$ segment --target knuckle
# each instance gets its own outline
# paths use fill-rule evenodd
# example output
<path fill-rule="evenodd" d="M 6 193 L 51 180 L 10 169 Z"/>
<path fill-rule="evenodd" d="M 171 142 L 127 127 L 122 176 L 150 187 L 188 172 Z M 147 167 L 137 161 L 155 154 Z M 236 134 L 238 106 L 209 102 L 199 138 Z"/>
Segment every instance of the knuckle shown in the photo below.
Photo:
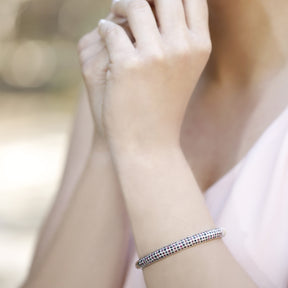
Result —
<path fill-rule="evenodd" d="M 189 46 L 184 45 L 180 47 L 176 50 L 176 57 L 184 58 L 187 59 L 185 58 L 190 58 L 193 54 L 193 49 Z"/>
<path fill-rule="evenodd" d="M 144 61 L 148 63 L 154 63 L 161 64 L 165 63 L 166 59 L 166 56 L 163 51 L 159 49 L 160 50 L 155 51 L 155 50 L 148 53 L 146 57 L 144 57 Z"/>
<path fill-rule="evenodd" d="M 202 55 L 210 55 L 210 54 L 212 50 L 212 43 L 210 37 L 204 37 L 206 38 L 202 37 L 204 38 L 199 39 L 196 44 L 197 51 Z"/>
<path fill-rule="evenodd" d="M 104 29 L 106 30 L 104 31 L 105 35 L 109 37 L 110 36 L 117 35 L 119 32 L 119 27 L 116 25 L 110 25 Z"/>
<path fill-rule="evenodd" d="M 100 38 L 96 37 L 98 36 L 96 29 L 95 29 L 81 37 L 77 44 L 78 51 L 80 51 L 88 47 L 91 43 L 92 42 L 94 42 Z"/>
<path fill-rule="evenodd" d="M 82 64 L 83 65 L 87 59 L 89 55 L 88 51 L 89 53 L 88 49 L 84 49 L 80 51 L 79 54 L 79 58 Z"/>
<path fill-rule="evenodd" d="M 188 38 L 188 46 L 189 44 L 194 55 L 196 54 L 197 55 L 206 57 L 209 56 L 212 50 L 212 44 L 209 32 L 207 35 L 206 33 L 201 35 L 194 33 L 189 32 L 190 34 Z"/>
<path fill-rule="evenodd" d="M 180 43 L 173 46 L 167 52 L 166 58 L 169 63 L 176 63 L 180 64 L 182 63 L 184 65 L 189 63 L 193 63 L 196 61 L 202 61 L 206 62 L 209 57 L 211 52 L 211 41 L 197 41 L 192 42 L 188 40 L 186 41 L 181 41 Z"/>
<path fill-rule="evenodd" d="M 87 35 L 85 35 L 81 37 L 77 44 L 78 51 L 82 51 L 82 49 L 84 49 L 87 45 Z"/>
<path fill-rule="evenodd" d="M 131 58 L 131 59 L 124 61 L 119 61 L 113 68 L 113 77 L 118 78 L 123 76 L 124 75 L 132 75 L 137 72 L 141 69 L 141 64 L 139 60 L 134 58 Z"/>
<path fill-rule="evenodd" d="M 83 74 L 86 79 L 92 79 L 95 73 L 93 65 L 90 63 L 85 63 L 82 67 L 82 72 Z"/>
<path fill-rule="evenodd" d="M 178 60 L 180 59 L 187 60 L 194 56 L 193 50 L 193 47 L 188 42 L 184 41 L 182 41 L 181 45 L 177 45 L 171 52 L 170 54 L 170 58 L 174 58 Z"/>
<path fill-rule="evenodd" d="M 133 72 L 139 69 L 140 67 L 140 62 L 136 59 L 129 59 L 128 61 L 124 61 L 121 63 L 119 63 L 119 66 L 122 71 L 126 71 L 129 72 L 129 71 Z"/>
<path fill-rule="evenodd" d="M 79 50 L 78 56 L 79 54 L 79 58 L 82 64 L 84 64 L 87 60 L 92 59 L 99 59 L 99 57 L 102 57 L 104 61 L 105 54 L 105 46 L 104 46 L 99 43 L 98 42 L 95 46 L 84 49 L 80 51 Z"/>
<path fill-rule="evenodd" d="M 212 50 L 212 44 L 211 40 L 206 40 L 208 39 L 202 41 L 202 46 L 201 44 L 202 48 L 202 52 L 203 51 L 208 54 L 210 54 Z"/>

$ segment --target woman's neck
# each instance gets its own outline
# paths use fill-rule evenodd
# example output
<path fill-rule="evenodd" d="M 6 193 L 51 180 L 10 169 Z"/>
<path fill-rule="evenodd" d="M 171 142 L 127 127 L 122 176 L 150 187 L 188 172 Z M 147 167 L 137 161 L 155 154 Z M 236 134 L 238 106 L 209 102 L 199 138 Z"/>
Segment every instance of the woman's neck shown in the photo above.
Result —
<path fill-rule="evenodd" d="M 205 71 L 205 75 L 222 86 L 229 87 L 249 87 L 261 84 L 272 77 L 285 67 L 288 57 L 288 4 L 287 0 L 279 0 L 275 1 L 267 0 L 208 0 L 210 16 L 210 28 L 213 47 L 211 56 L 209 62 Z"/>

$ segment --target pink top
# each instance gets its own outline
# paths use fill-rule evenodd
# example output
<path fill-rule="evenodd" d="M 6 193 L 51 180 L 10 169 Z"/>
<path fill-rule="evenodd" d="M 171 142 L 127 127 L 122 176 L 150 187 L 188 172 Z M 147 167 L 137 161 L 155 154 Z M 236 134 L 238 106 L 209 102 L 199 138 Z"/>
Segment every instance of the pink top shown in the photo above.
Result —
<path fill-rule="evenodd" d="M 271 123 L 242 160 L 220 179 L 203 193 L 209 210 L 217 226 L 226 228 L 226 236 L 222 239 L 235 258 L 260 288 L 288 288 L 288 282 L 288 106 L 284 111 Z M 135 269 L 135 263 L 138 258 L 133 237 L 131 237 L 130 261 L 124 288 L 146 288 L 142 270 Z"/>

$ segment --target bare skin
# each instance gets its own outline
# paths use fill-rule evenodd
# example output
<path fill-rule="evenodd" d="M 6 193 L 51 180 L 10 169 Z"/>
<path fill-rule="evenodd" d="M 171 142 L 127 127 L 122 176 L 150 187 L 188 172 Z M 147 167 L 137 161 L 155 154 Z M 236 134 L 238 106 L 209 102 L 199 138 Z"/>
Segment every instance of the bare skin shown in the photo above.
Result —
<path fill-rule="evenodd" d="M 225 174 L 241 160 L 266 128 L 283 110 L 288 104 L 287 90 L 288 86 L 287 82 L 288 72 L 287 65 L 288 45 L 287 41 L 288 23 L 286 16 L 288 6 L 285 1 L 279 1 L 279 5 L 275 7 L 268 1 L 240 1 L 234 2 L 209 0 L 210 14 L 210 28 L 213 46 L 212 54 L 202 77 L 202 82 L 194 93 L 196 97 L 190 101 L 183 125 L 181 143 L 186 156 L 194 172 L 200 187 L 204 191 Z"/>
<path fill-rule="evenodd" d="M 202 191 L 206 190 L 241 161 L 266 129 L 280 114 L 288 104 L 288 99 L 284 92 L 288 89 L 286 81 L 288 74 L 285 70 L 271 81 L 267 81 L 261 88 L 260 91 L 234 91 L 227 94 L 227 101 L 222 99 L 226 93 L 224 89 L 220 89 L 217 85 L 213 84 L 206 86 L 201 93 L 197 94 L 186 115 L 183 124 L 181 136 L 182 148 L 200 186 Z M 231 99 L 232 92 L 235 97 Z"/>
<path fill-rule="evenodd" d="M 285 19 L 288 5 L 283 1 L 276 5 L 270 7 L 269 1 L 254 2 L 240 1 L 230 6 L 226 1 L 211 1 L 209 3 L 211 22 L 211 32 L 213 47 L 213 51 L 207 66 L 194 93 L 195 97 L 189 103 L 181 131 L 181 146 L 186 158 L 202 192 L 210 186 L 240 161 L 266 128 L 288 104 L 288 99 L 284 92 L 288 88 L 285 82 L 287 78 L 286 67 L 287 44 L 284 40 L 284 36 L 287 31 L 288 24 Z M 264 43 L 261 47 L 261 52 L 274 56 L 265 58 L 270 61 L 259 61 L 259 42 Z M 99 277 L 96 284 L 97 278 L 90 277 L 86 283 L 101 285 L 103 283 L 102 287 L 114 287 L 105 285 Z M 259 33 L 259 27 L 263 26 L 271 23 L 270 33 Z M 225 40 L 220 35 L 223 31 L 223 27 L 227 27 L 229 22 L 229 31 L 225 31 Z M 233 19 L 243 19 L 247 26 L 242 25 Z M 248 30 L 251 35 L 245 39 L 238 35 L 244 35 Z M 71 280 L 62 279 L 63 283 L 73 283 L 73 276 Z M 249 23 L 254 23 L 256 18 L 258 25 L 250 27 Z M 233 49 L 224 50 L 233 44 Z M 252 46 L 250 39 L 255 39 Z M 45 282 L 44 276 L 41 283 Z M 271 43 L 278 43 L 272 46 Z M 242 55 L 236 58 L 235 55 Z M 239 38 L 239 43 L 235 44 Z M 59 248 L 61 252 L 61 242 Z M 235 63 L 237 59 L 241 60 Z"/>
<path fill-rule="evenodd" d="M 106 147 L 94 131 L 94 127 L 86 93 L 80 95 L 78 108 L 65 169 L 62 181 L 53 206 L 46 220 L 43 224 L 31 267 L 26 280 L 22 287 L 48 288 L 53 287 L 57 288 L 68 287 L 93 287 L 98 285 L 102 287 L 121 287 L 124 281 L 129 257 L 128 247 L 130 239 L 130 230 L 128 218 L 120 191 L 119 183 Z"/>

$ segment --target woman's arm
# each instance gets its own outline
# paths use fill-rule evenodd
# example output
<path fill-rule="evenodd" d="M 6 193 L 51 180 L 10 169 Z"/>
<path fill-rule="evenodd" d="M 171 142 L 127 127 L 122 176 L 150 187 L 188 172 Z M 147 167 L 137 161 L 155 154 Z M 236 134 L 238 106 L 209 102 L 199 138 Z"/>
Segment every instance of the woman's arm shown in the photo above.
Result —
<path fill-rule="evenodd" d="M 154 0 L 157 18 L 157 23 L 150 5 L 144 0 L 120 0 L 114 4 L 114 11 L 126 17 L 137 43 L 133 44 L 120 26 L 110 21 L 99 21 L 99 32 L 106 45 L 110 60 L 106 77 L 103 82 L 106 86 L 101 113 L 94 109 L 108 137 L 109 149 L 118 174 L 133 230 L 138 255 L 142 257 L 156 249 L 196 233 L 215 227 L 201 192 L 180 147 L 180 133 L 187 105 L 211 52 L 211 42 L 208 23 L 208 8 L 206 0 Z M 221 238 L 183 251 L 143 269 L 147 288 L 226 287 L 257 287 L 229 252 Z M 92 76 L 95 68 L 93 61 L 89 61 L 90 73 L 86 73 L 86 82 L 90 90 L 89 96 L 94 99 Z"/>
<path fill-rule="evenodd" d="M 129 232 L 128 220 L 121 196 L 119 184 L 114 171 L 106 145 L 96 135 L 93 143 L 94 127 L 86 95 L 83 91 L 78 109 L 62 184 L 60 188 L 53 207 L 50 212 L 41 231 L 30 272 L 23 288 L 68 287 L 121 287 L 126 273 Z"/>
<path fill-rule="evenodd" d="M 132 149 L 118 150 L 114 157 L 132 226 L 138 255 L 142 257 L 157 249 L 176 241 L 197 233 L 216 227 L 210 215 L 201 192 L 180 147 L 164 147 L 146 150 L 142 148 L 137 149 L 134 144 Z M 168 288 L 181 287 L 206 287 L 221 287 L 225 288 L 236 287 L 257 287 L 230 253 L 221 239 L 218 239 L 191 247 L 144 268 L 143 272 L 147 287 L 152 288 L 164 287 Z M 130 146 L 126 143 L 126 147 Z"/>
<path fill-rule="evenodd" d="M 72 134 L 70 138 L 68 153 L 66 163 L 59 190 L 54 200 L 54 202 L 41 228 L 38 238 L 38 242 L 35 250 L 32 265 L 31 263 L 30 273 L 36 272 L 38 266 L 37 263 L 42 258 L 55 234 L 57 228 L 72 195 L 79 180 L 84 170 L 91 153 L 91 149 L 94 133 L 94 126 L 92 118 L 89 112 L 89 104 L 85 90 L 82 87 L 82 91 L 78 100 L 77 109 L 74 120 Z"/>

